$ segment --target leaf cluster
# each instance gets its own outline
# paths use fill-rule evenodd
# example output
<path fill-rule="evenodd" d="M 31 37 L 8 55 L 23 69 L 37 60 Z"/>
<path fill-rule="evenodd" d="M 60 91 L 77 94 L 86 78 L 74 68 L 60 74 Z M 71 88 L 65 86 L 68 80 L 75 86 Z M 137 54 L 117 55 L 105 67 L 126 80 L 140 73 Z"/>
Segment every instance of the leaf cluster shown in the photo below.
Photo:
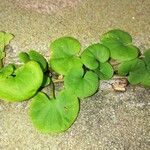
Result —
<path fill-rule="evenodd" d="M 139 50 L 132 42 L 132 37 L 127 32 L 117 29 L 115 29 L 103 34 L 99 43 L 92 44 L 83 50 L 79 41 L 72 37 L 61 37 L 50 43 L 50 58 L 48 62 L 41 54 L 33 49 L 28 52 L 23 52 L 19 53 L 19 58 L 22 65 L 17 68 L 14 64 L 10 64 L 4 67 L 3 61 L 5 54 L 5 48 L 13 38 L 13 34 L 2 32 L 0 32 L 0 99 L 10 102 L 14 102 L 23 101 L 31 98 L 32 100 L 29 109 L 29 115 L 33 124 L 37 130 L 46 133 L 58 133 L 66 131 L 74 122 L 78 116 L 80 105 L 80 101 L 87 97 L 91 96 L 97 92 L 99 87 L 99 82 L 102 80 L 108 80 L 112 78 L 115 73 L 121 76 L 127 76 L 128 80 L 131 84 L 140 84 L 150 88 L 150 50 L 145 51 L 145 53 L 141 55 Z M 55 91 L 55 84 L 56 76 L 61 76 L 63 81 L 64 87 L 61 91 Z M 48 94 L 41 91 L 47 86 L 51 86 L 53 93 Z M 117 65 L 113 65 L 114 60 Z"/>

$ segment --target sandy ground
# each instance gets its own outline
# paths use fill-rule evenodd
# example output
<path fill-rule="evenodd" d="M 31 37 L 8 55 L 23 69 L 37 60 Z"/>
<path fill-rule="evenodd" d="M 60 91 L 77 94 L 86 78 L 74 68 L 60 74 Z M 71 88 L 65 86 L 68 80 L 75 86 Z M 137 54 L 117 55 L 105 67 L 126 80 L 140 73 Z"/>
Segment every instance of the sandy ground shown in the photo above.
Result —
<path fill-rule="evenodd" d="M 28 104 L 31 102 L 14 103 L 12 104 L 0 101 L 0 149 L 3 150 L 150 150 L 150 97 L 150 90 L 139 86 L 128 86 L 127 91 L 122 93 L 120 92 L 114 92 L 110 86 L 109 82 L 103 82 L 98 93 L 91 97 L 81 102 L 81 110 L 78 118 L 74 125 L 65 133 L 53 136 L 38 133 L 33 127 L 28 117 L 27 112 Z M 13 62 L 18 62 L 17 54 L 21 51 L 27 51 L 31 49 L 36 49 L 49 58 L 49 51 L 48 46 L 49 42 L 59 37 L 68 35 L 73 36 L 80 40 L 84 48 L 91 43 L 98 42 L 101 34 L 113 28 L 119 28 L 127 31 L 132 34 L 134 42 L 143 51 L 150 46 L 150 0 L 76 0 L 31 0 L 0 0 L 0 30 L 6 31 L 14 34 L 15 38 L 11 43 L 11 47 L 7 51 L 7 56 L 6 63 Z"/>

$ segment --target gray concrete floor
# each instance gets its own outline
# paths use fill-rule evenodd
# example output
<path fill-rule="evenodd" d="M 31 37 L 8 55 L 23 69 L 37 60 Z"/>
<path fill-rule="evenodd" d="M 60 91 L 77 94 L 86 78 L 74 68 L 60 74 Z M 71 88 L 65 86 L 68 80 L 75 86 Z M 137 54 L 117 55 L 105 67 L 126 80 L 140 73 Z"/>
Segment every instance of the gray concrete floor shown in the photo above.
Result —
<path fill-rule="evenodd" d="M 95 95 L 81 102 L 81 110 L 78 118 L 74 125 L 65 133 L 57 135 L 46 135 L 36 132 L 31 123 L 27 114 L 27 110 L 29 102 L 15 103 L 7 103 L 0 100 L 0 149 L 3 150 L 82 150 L 150 150 L 150 97 L 150 90 L 139 86 L 128 86 L 126 92 L 122 93 L 113 91 L 108 82 L 103 82 L 98 93 Z M 49 58 L 49 51 L 48 46 L 49 42 L 59 37 L 66 35 L 73 36 L 80 40 L 84 48 L 91 43 L 98 42 L 101 34 L 113 28 L 119 28 L 127 31 L 132 34 L 135 44 L 140 47 L 142 51 L 150 46 L 150 0 L 65 0 L 10 0 L 0 0 L 0 30 L 6 31 L 14 34 L 15 38 L 11 43 L 11 47 L 7 51 L 7 56 L 6 63 L 13 62 L 18 62 L 17 54 L 21 51 L 27 51 L 30 49 L 35 49 L 39 51 Z"/>

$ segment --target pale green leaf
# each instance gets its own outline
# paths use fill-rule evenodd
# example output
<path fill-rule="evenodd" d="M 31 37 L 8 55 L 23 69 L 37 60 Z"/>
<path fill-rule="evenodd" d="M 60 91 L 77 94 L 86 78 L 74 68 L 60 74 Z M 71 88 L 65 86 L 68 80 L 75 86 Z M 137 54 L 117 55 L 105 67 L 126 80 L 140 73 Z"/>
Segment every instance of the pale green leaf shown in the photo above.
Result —
<path fill-rule="evenodd" d="M 66 75 L 69 70 L 73 67 L 82 67 L 82 63 L 80 59 L 78 57 L 78 53 L 80 52 L 81 46 L 79 42 L 75 39 L 71 37 L 64 37 L 60 38 L 51 43 L 50 48 L 51 53 L 50 64 L 51 68 L 58 73 L 64 75 Z"/>
<path fill-rule="evenodd" d="M 56 99 L 51 99 L 43 93 L 38 93 L 33 99 L 29 108 L 29 114 L 33 124 L 36 128 L 37 130 L 42 132 L 45 133 L 58 133 L 63 132 L 69 128 L 72 125 L 76 118 L 78 114 L 79 110 L 79 102 L 77 98 L 71 93 L 66 90 L 60 92 Z"/>
<path fill-rule="evenodd" d="M 0 99 L 7 101 L 13 102 L 17 101 L 21 101 L 26 100 L 32 97 L 37 91 L 41 85 L 43 81 L 43 73 L 41 69 L 41 68 L 37 62 L 33 61 L 29 61 L 29 62 L 15 70 L 15 71 L 13 74 L 13 75 L 7 76 L 7 77 L 2 75 L 2 76 L 0 75 Z"/>

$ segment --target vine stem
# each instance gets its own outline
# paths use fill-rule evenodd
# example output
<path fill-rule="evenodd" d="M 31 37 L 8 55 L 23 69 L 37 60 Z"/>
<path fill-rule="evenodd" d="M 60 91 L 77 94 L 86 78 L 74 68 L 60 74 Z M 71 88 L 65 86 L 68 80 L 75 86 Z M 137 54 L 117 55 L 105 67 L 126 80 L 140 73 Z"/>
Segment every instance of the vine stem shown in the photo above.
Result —
<path fill-rule="evenodd" d="M 64 79 L 55 79 L 54 78 L 53 83 L 57 83 L 64 82 Z"/>

